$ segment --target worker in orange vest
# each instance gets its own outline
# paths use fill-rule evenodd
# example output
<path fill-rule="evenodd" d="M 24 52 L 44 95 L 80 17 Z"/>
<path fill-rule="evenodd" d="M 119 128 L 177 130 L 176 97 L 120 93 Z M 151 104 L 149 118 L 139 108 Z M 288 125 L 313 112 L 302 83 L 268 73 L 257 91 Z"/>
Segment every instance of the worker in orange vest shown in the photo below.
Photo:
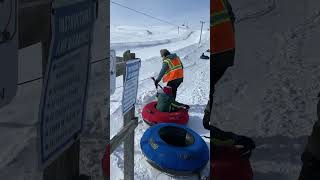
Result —
<path fill-rule="evenodd" d="M 210 130 L 210 137 L 212 144 L 221 145 L 240 145 L 244 147 L 240 151 L 241 155 L 249 158 L 251 154 L 251 150 L 255 148 L 255 144 L 253 140 L 247 137 L 243 136 L 237 135 L 231 132 L 225 132 L 210 124 L 210 118 L 214 91 L 214 87 L 221 78 L 228 68 L 234 64 L 235 50 L 235 34 L 234 27 L 235 17 L 230 4 L 227 0 L 211 0 L 210 15 L 210 35 L 211 39 L 210 44 L 211 55 L 210 76 L 210 96 L 204 114 L 203 121 L 203 125 L 206 129 Z"/>
<path fill-rule="evenodd" d="M 212 107 L 213 97 L 215 85 L 221 78 L 228 68 L 234 64 L 235 50 L 235 30 L 234 26 L 235 18 L 232 8 L 228 0 L 211 0 L 210 15 L 210 38 L 211 36 L 210 45 L 211 56 L 210 73 L 210 96 L 204 113 L 203 122 L 203 126 L 210 131 L 210 147 L 211 155 L 217 154 L 220 148 L 230 149 L 235 148 L 236 151 L 232 151 L 228 154 L 224 151 L 222 151 L 221 157 L 211 156 L 211 170 L 210 176 L 214 179 L 223 179 L 228 180 L 234 179 L 233 175 L 240 176 L 236 179 L 243 180 L 252 180 L 253 176 L 250 164 L 248 160 L 251 155 L 251 151 L 255 148 L 255 143 L 251 138 L 244 136 L 238 135 L 232 132 L 226 132 L 210 124 L 210 118 Z M 234 157 L 235 159 L 226 159 L 225 155 Z M 238 155 L 245 160 L 236 159 L 237 157 L 236 152 L 238 152 Z M 244 166 L 244 169 L 238 172 L 239 167 L 236 166 Z M 232 164 L 236 161 L 245 163 Z M 225 173 L 217 173 L 217 170 L 223 172 Z"/>
<path fill-rule="evenodd" d="M 234 64 L 235 50 L 235 36 L 234 27 L 235 17 L 230 4 L 227 0 L 211 0 L 210 15 L 210 35 L 211 39 L 210 43 L 211 57 L 210 75 L 211 87 L 210 88 L 213 92 L 210 92 L 210 96 L 209 101 L 207 107 L 207 111 L 205 111 L 205 115 L 206 119 L 210 119 L 210 112 L 212 105 L 212 97 L 214 93 L 215 85 L 221 78 L 228 68 Z"/>
<path fill-rule="evenodd" d="M 227 0 L 211 0 L 210 15 L 210 38 L 211 36 L 210 45 L 211 54 L 210 77 L 210 86 L 209 100 L 206 107 L 204 114 L 203 121 L 203 126 L 207 129 L 211 129 L 210 122 L 210 117 L 215 84 L 216 84 L 223 75 L 228 68 L 234 64 L 235 48 L 235 42 L 234 27 L 235 17 L 231 6 Z"/>
<path fill-rule="evenodd" d="M 172 95 L 175 101 L 176 97 L 178 88 L 183 81 L 184 74 L 183 65 L 179 57 L 175 53 L 171 53 L 166 49 L 160 49 L 160 54 L 163 60 L 162 67 L 157 79 L 156 78 L 155 83 L 156 87 L 161 80 L 162 78 L 163 82 L 168 84 L 166 85 L 172 88 Z"/>

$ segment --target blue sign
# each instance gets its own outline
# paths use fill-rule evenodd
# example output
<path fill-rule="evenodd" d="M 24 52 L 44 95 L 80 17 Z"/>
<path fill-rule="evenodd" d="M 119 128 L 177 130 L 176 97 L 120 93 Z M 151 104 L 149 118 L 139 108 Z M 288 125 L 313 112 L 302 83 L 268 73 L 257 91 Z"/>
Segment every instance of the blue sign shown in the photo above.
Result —
<path fill-rule="evenodd" d="M 139 59 L 134 59 L 136 60 L 131 60 L 127 62 L 126 63 L 126 71 L 124 83 L 124 88 L 123 92 L 122 105 L 123 114 L 127 113 L 135 104 L 136 102 L 138 89 L 139 73 L 140 68 L 141 64 L 141 60 Z"/>
<path fill-rule="evenodd" d="M 48 63 L 41 99 L 39 116 L 40 120 L 40 137 L 41 165 L 44 166 L 57 157 L 76 140 L 81 132 L 85 115 L 87 96 L 89 71 L 90 72 L 91 47 L 93 27 L 95 18 L 94 4 L 92 0 L 83 1 L 59 7 L 54 7 L 52 11 L 52 37 Z"/>

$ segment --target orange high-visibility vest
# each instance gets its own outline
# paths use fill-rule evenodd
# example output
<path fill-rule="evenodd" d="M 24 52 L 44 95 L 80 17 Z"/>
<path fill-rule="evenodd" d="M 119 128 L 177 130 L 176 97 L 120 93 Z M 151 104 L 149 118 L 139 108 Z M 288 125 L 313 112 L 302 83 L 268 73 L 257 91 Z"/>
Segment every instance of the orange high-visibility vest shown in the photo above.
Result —
<path fill-rule="evenodd" d="M 179 57 L 178 56 L 173 59 L 172 59 L 167 58 L 166 60 L 165 58 L 163 62 L 167 64 L 169 68 L 168 68 L 163 77 L 163 82 L 166 83 L 166 82 L 181 78 L 183 78 L 183 66 L 181 61 Z"/>
<path fill-rule="evenodd" d="M 211 53 L 216 54 L 231 50 L 235 48 L 235 38 L 234 31 L 230 16 L 228 12 L 228 11 L 225 0 L 211 0 L 210 15 L 210 35 L 211 39 L 210 44 Z"/>

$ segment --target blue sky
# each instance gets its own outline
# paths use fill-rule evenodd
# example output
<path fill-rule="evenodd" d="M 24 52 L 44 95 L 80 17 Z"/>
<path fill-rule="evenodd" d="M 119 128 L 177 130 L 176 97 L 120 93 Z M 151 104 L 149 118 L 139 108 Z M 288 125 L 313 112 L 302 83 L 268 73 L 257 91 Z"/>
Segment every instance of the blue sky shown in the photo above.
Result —
<path fill-rule="evenodd" d="M 201 28 L 200 20 L 209 22 L 210 0 L 110 0 L 119 3 L 134 9 L 151 15 L 156 17 L 173 23 L 179 25 L 183 23 L 188 23 L 190 27 L 195 28 Z M 168 25 L 158 21 L 124 8 L 114 4 L 110 2 L 110 6 L 111 22 L 112 25 L 137 25 L 141 26 L 158 25 Z"/>

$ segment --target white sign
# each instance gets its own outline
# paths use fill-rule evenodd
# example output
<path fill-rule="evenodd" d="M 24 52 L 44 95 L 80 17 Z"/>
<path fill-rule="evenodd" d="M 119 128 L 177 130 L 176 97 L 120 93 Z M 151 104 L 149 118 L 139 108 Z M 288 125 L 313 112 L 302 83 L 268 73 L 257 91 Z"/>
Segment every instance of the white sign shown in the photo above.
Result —
<path fill-rule="evenodd" d="M 136 103 L 138 87 L 139 76 L 139 72 L 141 64 L 141 60 L 139 59 L 134 59 L 136 60 L 131 60 L 127 62 L 126 63 L 126 71 L 124 83 L 124 87 L 122 101 L 122 106 L 123 114 L 127 113 L 135 104 Z"/>
<path fill-rule="evenodd" d="M 4 1 L 0 1 L 0 108 L 10 103 L 15 96 L 17 91 L 18 75 L 18 37 L 17 28 L 18 30 L 17 24 L 18 20 L 17 19 L 17 10 L 16 5 L 17 7 L 16 1 L 11 2 L 11 0 L 6 0 Z"/>
<path fill-rule="evenodd" d="M 40 165 L 45 166 L 47 165 L 64 151 L 68 147 L 73 143 L 81 132 L 85 115 L 87 97 L 88 81 L 90 67 L 92 34 L 93 30 L 95 10 L 94 12 L 94 5 L 92 0 L 88 0 L 70 4 L 60 7 L 54 7 L 52 17 L 52 37 L 49 58 L 41 100 L 40 107 L 40 139 L 41 160 Z"/>
<path fill-rule="evenodd" d="M 116 54 L 114 50 L 111 50 L 110 53 L 110 95 L 114 93 L 116 89 Z"/>

